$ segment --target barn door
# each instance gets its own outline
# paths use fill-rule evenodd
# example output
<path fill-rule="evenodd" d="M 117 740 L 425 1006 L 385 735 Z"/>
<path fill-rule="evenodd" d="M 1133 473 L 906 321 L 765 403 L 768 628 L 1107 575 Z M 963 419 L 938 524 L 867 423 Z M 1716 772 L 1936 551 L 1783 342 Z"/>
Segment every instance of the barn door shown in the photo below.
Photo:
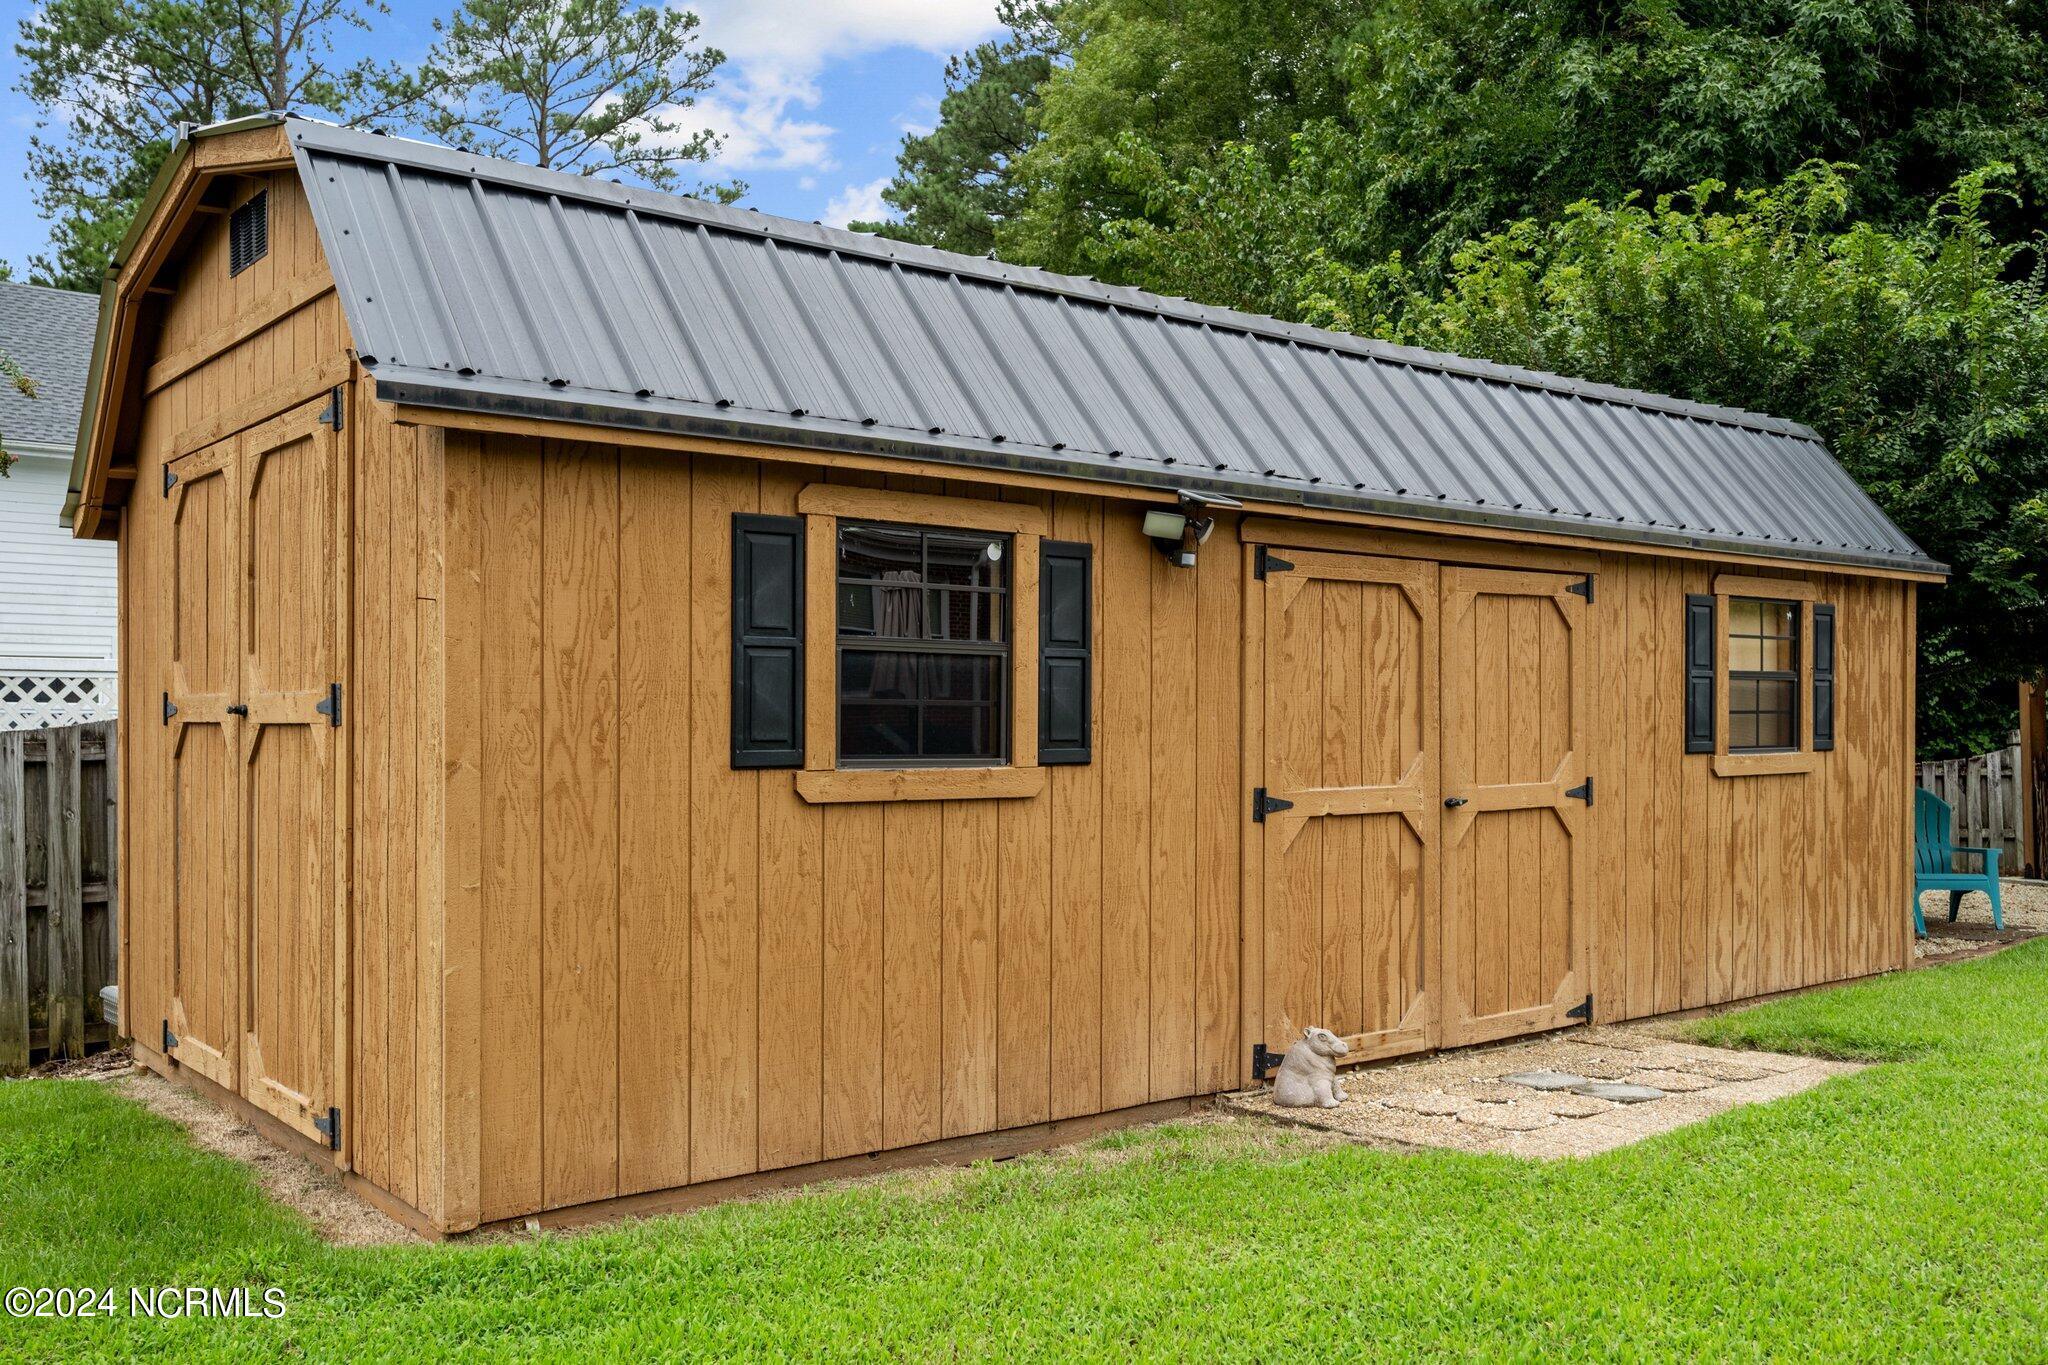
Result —
<path fill-rule="evenodd" d="M 1266 752 L 1264 791 L 1253 793 L 1263 846 L 1264 928 L 1263 1034 L 1268 1047 L 1279 1052 L 1309 1025 L 1327 1027 L 1348 1039 L 1354 1060 L 1421 1050 L 1434 1044 L 1435 916 L 1438 814 L 1438 570 L 1435 563 L 1291 550 L 1259 553 L 1265 599 L 1263 712 Z"/>
<path fill-rule="evenodd" d="M 243 1095 L 308 1136 L 332 1143 L 336 1136 L 331 1108 L 340 1104 L 339 1007 L 345 947 L 342 912 L 340 789 L 342 547 L 343 469 L 329 401 L 321 399 L 252 430 L 242 440 L 240 702 L 247 709 L 239 737 L 243 895 L 247 933 Z"/>
<path fill-rule="evenodd" d="M 228 709 L 237 701 L 239 642 L 239 438 L 233 438 L 170 463 L 166 488 L 173 550 L 166 584 L 170 630 L 169 665 L 162 693 L 162 723 L 170 728 L 171 962 L 170 1018 L 163 1022 L 166 1048 L 181 1064 L 227 1088 L 236 1086 L 242 958 L 236 806 L 241 719 Z M 153 1022 L 137 1021 L 137 1035 L 147 1040 Z"/>
<path fill-rule="evenodd" d="M 1580 579 L 1558 574 L 1450 567 L 1442 569 L 1443 777 L 1443 1044 L 1456 1045 L 1558 1027 L 1574 1022 L 1588 997 L 1585 865 L 1582 833 L 1593 792 L 1587 780 L 1586 646 L 1582 623 L 1586 587 Z"/>

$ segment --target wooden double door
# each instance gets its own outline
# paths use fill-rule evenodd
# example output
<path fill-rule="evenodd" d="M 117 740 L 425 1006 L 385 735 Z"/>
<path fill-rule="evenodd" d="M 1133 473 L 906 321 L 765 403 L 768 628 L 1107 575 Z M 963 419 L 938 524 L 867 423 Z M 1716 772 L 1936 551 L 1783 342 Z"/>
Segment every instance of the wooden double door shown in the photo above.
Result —
<path fill-rule="evenodd" d="M 1265 598 L 1249 664 L 1262 677 L 1257 717 L 1263 728 L 1263 788 L 1253 794 L 1261 858 L 1263 967 L 1247 984 L 1262 991 L 1263 1042 L 1277 1052 L 1310 1025 L 1331 1028 L 1361 1060 L 1540 1031 L 1576 1022 L 1587 1001 L 1585 812 L 1594 794 L 1587 779 L 1586 579 L 1562 574 L 1441 565 L 1436 562 L 1288 549 L 1258 551 L 1252 590 Z"/>
<path fill-rule="evenodd" d="M 160 722 L 169 729 L 168 815 L 172 980 L 164 1044 L 173 1058 L 320 1142 L 339 1148 L 338 1113 L 345 1083 L 344 698 L 346 466 L 333 412 L 347 392 L 340 390 L 168 464 L 163 496 L 173 544 L 165 613 L 171 635 Z"/>

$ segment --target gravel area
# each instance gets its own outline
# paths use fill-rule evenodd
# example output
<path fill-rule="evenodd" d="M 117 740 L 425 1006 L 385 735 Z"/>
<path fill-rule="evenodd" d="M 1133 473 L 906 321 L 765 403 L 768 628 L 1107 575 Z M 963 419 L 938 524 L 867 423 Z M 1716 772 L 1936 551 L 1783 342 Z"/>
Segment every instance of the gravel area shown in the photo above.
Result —
<path fill-rule="evenodd" d="M 1342 1073 L 1350 1097 L 1334 1109 L 1277 1107 L 1267 1087 L 1222 1097 L 1230 1110 L 1335 1133 L 1368 1144 L 1401 1148 L 1436 1147 L 1546 1158 L 1585 1156 L 1619 1147 L 1745 1104 L 1780 1098 L 1862 1068 L 1854 1064 L 1810 1058 L 1709 1048 L 1666 1038 L 1635 1027 L 1599 1027 L 1492 1047 L 1470 1049 Z"/>
<path fill-rule="evenodd" d="M 1922 962 L 1974 954 L 2048 933 L 2048 882 L 2007 878 L 2000 879 L 2004 931 L 1992 929 L 1988 897 L 1979 891 L 1964 894 L 1956 923 L 1948 922 L 1948 892 L 1930 892 L 1921 897 L 1921 909 L 1928 928 L 1928 937 L 1915 942 L 1915 957 Z"/>
<path fill-rule="evenodd" d="M 208 1101 L 150 1071 L 137 1068 L 116 1083 L 122 1092 L 153 1112 L 185 1127 L 194 1144 L 250 1167 L 266 1195 L 302 1215 L 325 1241 L 339 1246 L 367 1246 L 418 1241 L 415 1234 L 347 1190 L 334 1170 L 284 1149 Z"/>

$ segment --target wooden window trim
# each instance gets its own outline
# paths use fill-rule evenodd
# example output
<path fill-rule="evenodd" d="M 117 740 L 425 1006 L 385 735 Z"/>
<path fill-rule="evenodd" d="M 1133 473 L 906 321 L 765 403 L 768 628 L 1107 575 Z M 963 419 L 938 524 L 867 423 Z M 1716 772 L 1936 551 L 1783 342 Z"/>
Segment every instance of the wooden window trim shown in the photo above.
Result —
<path fill-rule="evenodd" d="M 1817 771 L 1820 756 L 1813 750 L 1812 707 L 1809 697 L 1798 706 L 1799 732 L 1797 749 L 1782 752 L 1730 753 L 1728 708 L 1730 699 L 1728 634 L 1731 598 L 1758 598 L 1799 602 L 1800 664 L 1800 687 L 1810 688 L 1813 664 L 1813 605 L 1819 593 L 1810 580 L 1769 578 L 1732 574 L 1716 575 L 1713 586 L 1716 603 L 1715 677 L 1715 748 L 1712 765 L 1715 775 L 1726 778 L 1797 774 Z"/>
<path fill-rule="evenodd" d="M 813 803 L 1029 798 L 1044 790 L 1045 774 L 1038 761 L 1039 545 L 1047 529 L 1044 510 L 1032 505 L 814 483 L 799 492 L 798 513 L 804 517 L 806 540 L 806 725 L 804 766 L 795 779 L 798 795 Z M 1011 539 L 1010 763 L 989 767 L 841 768 L 836 764 L 839 742 L 837 617 L 838 529 L 841 518 L 1009 534 Z"/>

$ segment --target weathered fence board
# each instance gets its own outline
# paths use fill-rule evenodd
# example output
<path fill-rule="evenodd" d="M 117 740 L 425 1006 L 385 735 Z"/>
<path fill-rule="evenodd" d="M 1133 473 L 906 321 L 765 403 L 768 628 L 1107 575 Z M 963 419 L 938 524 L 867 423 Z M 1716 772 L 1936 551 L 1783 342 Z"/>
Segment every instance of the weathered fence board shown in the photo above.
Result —
<path fill-rule="evenodd" d="M 23 823 L 17 818 L 0 818 L 0 1074 L 10 1074 L 26 1067 L 29 1054 L 29 990 L 25 847 Z M 24 735 L 17 732 L 0 735 L 0 812 L 20 812 L 25 805 Z"/>
<path fill-rule="evenodd" d="M 114 722 L 0 734 L 0 1074 L 15 1074 L 42 1058 L 77 1057 L 110 1040 L 114 1031 L 99 1015 L 98 992 L 116 979 L 115 932 Z"/>
<path fill-rule="evenodd" d="M 2003 849 L 2002 871 L 2017 873 L 2021 866 L 2021 766 L 2018 742 L 2006 748 L 1968 758 L 1920 762 L 1918 766 L 1918 784 L 1948 803 L 1953 811 L 1953 837 L 1958 845 Z"/>

